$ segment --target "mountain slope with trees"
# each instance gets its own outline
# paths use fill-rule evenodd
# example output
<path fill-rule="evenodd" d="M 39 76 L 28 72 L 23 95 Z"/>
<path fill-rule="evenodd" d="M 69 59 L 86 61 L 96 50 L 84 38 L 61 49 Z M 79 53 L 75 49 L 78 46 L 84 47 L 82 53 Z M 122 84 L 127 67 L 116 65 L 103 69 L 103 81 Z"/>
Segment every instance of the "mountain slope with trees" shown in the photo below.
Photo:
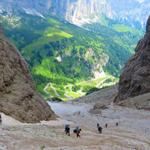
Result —
<path fill-rule="evenodd" d="M 105 16 L 101 16 L 101 23 L 87 24 L 81 27 L 72 24 L 60 18 L 55 18 L 52 14 L 41 16 L 25 12 L 24 10 L 17 10 L 11 15 L 7 12 L 2 12 L 0 16 L 1 23 L 3 26 L 7 36 L 11 39 L 20 51 L 28 63 L 33 77 L 36 83 L 38 90 L 47 98 L 57 98 L 65 100 L 76 98 L 84 95 L 93 89 L 97 89 L 114 84 L 117 82 L 120 71 L 124 64 L 134 51 L 134 46 L 141 35 L 142 31 L 130 27 L 119 23 L 110 19 Z"/>

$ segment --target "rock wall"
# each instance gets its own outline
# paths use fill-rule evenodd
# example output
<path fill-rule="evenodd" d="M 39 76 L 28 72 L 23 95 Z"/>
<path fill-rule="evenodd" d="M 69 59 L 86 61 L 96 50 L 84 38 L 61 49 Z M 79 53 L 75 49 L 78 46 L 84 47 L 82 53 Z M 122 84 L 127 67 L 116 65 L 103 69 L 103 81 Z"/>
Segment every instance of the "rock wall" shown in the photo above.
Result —
<path fill-rule="evenodd" d="M 118 95 L 115 100 L 116 102 L 121 101 L 130 97 L 138 96 L 139 95 L 150 92 L 150 16 L 147 21 L 146 32 L 143 38 L 139 41 L 135 50 L 136 52 L 134 56 L 128 61 L 124 68 L 120 78 L 119 84 Z"/>
<path fill-rule="evenodd" d="M 27 65 L 21 56 L 13 45 L 3 36 L 2 32 L 0 32 L 0 112 L 2 112 L 13 117 L 18 120 L 22 122 L 32 123 L 36 122 L 40 122 L 42 120 L 48 120 L 56 118 L 53 112 L 49 106 L 41 97 L 36 91 L 31 78 L 28 71 Z"/>

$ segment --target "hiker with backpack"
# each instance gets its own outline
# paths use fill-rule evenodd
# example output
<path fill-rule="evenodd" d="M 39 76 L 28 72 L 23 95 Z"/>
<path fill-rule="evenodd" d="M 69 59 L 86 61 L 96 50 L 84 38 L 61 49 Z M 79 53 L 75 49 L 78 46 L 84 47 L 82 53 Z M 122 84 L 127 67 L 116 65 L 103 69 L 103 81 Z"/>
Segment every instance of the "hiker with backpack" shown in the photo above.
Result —
<path fill-rule="evenodd" d="M 99 133 L 102 134 L 102 129 L 103 129 L 99 124 L 98 122 L 97 124 L 97 128 Z"/>
<path fill-rule="evenodd" d="M 77 127 L 72 131 L 76 134 L 77 139 L 78 138 L 80 138 L 81 128 Z"/>
<path fill-rule="evenodd" d="M 65 125 L 65 131 L 66 135 L 70 136 L 70 125 Z"/>

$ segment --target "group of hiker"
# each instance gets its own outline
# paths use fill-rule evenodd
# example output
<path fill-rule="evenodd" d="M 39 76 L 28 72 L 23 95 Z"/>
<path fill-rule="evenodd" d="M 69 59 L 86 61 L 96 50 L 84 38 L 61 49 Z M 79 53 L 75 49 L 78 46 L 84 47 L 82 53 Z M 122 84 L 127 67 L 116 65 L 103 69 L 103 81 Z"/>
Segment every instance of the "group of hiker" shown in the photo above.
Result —
<path fill-rule="evenodd" d="M 74 134 L 76 134 L 76 137 L 79 138 L 80 136 L 81 130 L 82 129 L 77 126 L 73 131 Z M 70 125 L 65 125 L 65 131 L 66 135 L 70 136 Z"/>
<path fill-rule="evenodd" d="M 74 134 L 76 134 L 76 137 L 79 138 L 80 138 L 80 134 L 82 130 L 78 125 L 73 131 Z M 65 126 L 65 134 L 69 136 L 70 136 L 70 125 L 68 124 L 66 125 Z M 101 127 L 99 123 L 97 123 L 97 129 L 99 134 L 102 134 L 102 129 L 103 131 L 102 125 Z M 0 113 L 0 124 L 2 124 L 2 118 Z M 106 128 L 108 128 L 108 124 L 106 122 L 105 127 Z M 118 126 L 119 126 L 119 124 L 117 121 L 115 125 Z"/>
<path fill-rule="evenodd" d="M 80 136 L 81 131 L 82 131 L 80 127 L 78 125 L 73 131 L 74 134 L 76 134 L 76 137 L 79 138 Z M 70 125 L 65 125 L 65 131 L 66 135 L 70 136 Z M 99 134 L 103 134 L 102 133 L 103 128 L 101 127 L 99 123 L 97 123 L 97 129 Z M 119 126 L 119 124 L 117 121 L 115 125 L 117 126 L 115 127 Z M 105 127 L 106 128 L 108 128 L 108 124 L 106 122 Z"/>
<path fill-rule="evenodd" d="M 2 124 L 2 118 L 0 113 L 0 124 Z"/>
<path fill-rule="evenodd" d="M 101 134 L 103 129 L 100 125 L 101 124 L 97 123 L 97 128 L 99 133 Z M 115 127 L 119 126 L 119 124 L 117 121 L 115 125 L 117 126 Z M 106 122 L 105 127 L 106 128 L 108 128 L 108 124 Z"/>

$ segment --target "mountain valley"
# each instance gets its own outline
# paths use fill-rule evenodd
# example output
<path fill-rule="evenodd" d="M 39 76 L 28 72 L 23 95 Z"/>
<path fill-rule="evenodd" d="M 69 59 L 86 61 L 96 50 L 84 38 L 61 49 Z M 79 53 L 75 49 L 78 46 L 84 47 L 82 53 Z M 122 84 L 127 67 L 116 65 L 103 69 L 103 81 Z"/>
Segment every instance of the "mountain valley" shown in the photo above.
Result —
<path fill-rule="evenodd" d="M 92 91 L 115 84 L 118 80 L 121 70 L 128 58 L 134 53 L 134 49 L 137 42 L 143 34 L 143 27 L 139 31 L 139 27 L 134 24 L 134 26 L 129 23 L 123 21 L 122 16 L 119 17 L 115 15 L 117 11 L 113 4 L 113 0 L 107 1 L 105 0 L 101 1 L 95 0 L 91 1 L 87 0 L 82 1 L 78 0 L 56 1 L 51 0 L 39 1 L 32 1 L 32 4 L 27 1 L 12 1 L 8 0 L 7 6 L 5 0 L 0 2 L 1 13 L 0 11 L 0 22 L 4 29 L 7 36 L 17 47 L 28 63 L 32 76 L 37 86 L 37 90 L 41 92 L 46 99 L 51 99 L 69 100 L 80 97 Z M 139 22 L 140 26 L 144 26 L 144 23 Z M 133 4 L 140 3 L 134 0 Z M 121 8 L 123 2 L 118 4 Z M 146 1 L 142 4 L 142 5 L 146 4 Z M 90 11 L 88 12 L 90 6 Z M 119 7 L 118 11 L 120 11 Z"/>

